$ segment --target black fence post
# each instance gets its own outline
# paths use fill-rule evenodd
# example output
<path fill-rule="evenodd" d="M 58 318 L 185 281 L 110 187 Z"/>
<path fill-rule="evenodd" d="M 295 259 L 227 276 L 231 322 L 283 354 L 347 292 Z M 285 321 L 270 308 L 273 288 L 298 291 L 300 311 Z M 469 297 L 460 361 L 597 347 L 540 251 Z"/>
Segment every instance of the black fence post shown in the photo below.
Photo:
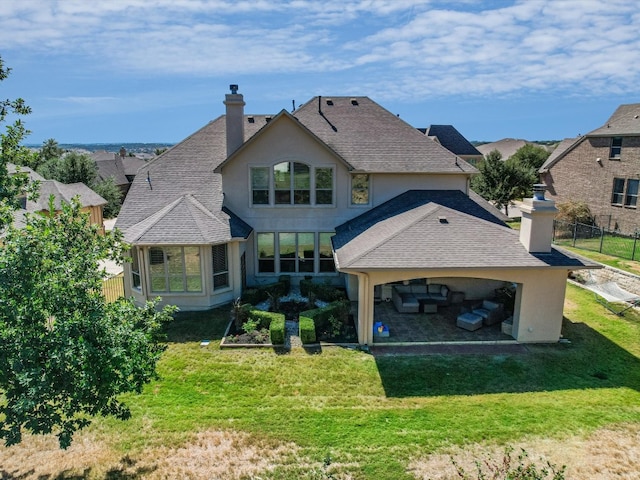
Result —
<path fill-rule="evenodd" d="M 637 231 L 634 235 L 634 240 L 632 252 L 631 259 L 633 262 L 635 259 L 635 254 L 637 242 L 638 235 Z"/>
<path fill-rule="evenodd" d="M 601 237 L 600 242 L 599 253 L 602 253 L 603 248 L 604 232 L 604 228 L 600 228 Z"/>

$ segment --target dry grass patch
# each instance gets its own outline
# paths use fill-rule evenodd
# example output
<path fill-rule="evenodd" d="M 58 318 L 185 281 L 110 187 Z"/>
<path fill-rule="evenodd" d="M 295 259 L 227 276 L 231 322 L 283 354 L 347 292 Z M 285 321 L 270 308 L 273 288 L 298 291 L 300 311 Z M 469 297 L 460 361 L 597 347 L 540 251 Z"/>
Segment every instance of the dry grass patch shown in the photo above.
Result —
<path fill-rule="evenodd" d="M 514 449 L 512 456 L 515 460 L 522 448 L 527 452 L 529 461 L 539 466 L 545 466 L 547 461 L 559 468 L 566 464 L 566 479 L 615 480 L 640 480 L 640 425 L 633 424 L 612 428 L 599 429 L 586 438 L 576 436 L 565 439 L 536 439 L 512 445 Z M 472 445 L 466 448 L 455 447 L 446 452 L 416 459 L 410 463 L 409 470 L 417 479 L 428 480 L 448 480 L 459 479 L 451 460 L 452 457 L 468 474 L 475 474 L 477 470 L 474 461 L 488 459 L 495 463 L 500 462 L 504 454 L 504 447 Z"/>
<path fill-rule="evenodd" d="M 127 478 L 164 479 L 168 478 L 203 479 L 225 479 L 232 480 L 257 477 L 277 467 L 294 463 L 300 464 L 299 449 L 295 444 L 274 444 L 259 440 L 245 433 L 226 431 L 207 431 L 196 434 L 189 443 L 177 448 L 164 447 L 147 449 L 128 455 L 123 455 L 87 436 L 77 435 L 69 450 L 60 450 L 55 436 L 26 436 L 21 444 L 7 448 L 0 446 L 0 478 L 72 478 L 76 479 Z"/>

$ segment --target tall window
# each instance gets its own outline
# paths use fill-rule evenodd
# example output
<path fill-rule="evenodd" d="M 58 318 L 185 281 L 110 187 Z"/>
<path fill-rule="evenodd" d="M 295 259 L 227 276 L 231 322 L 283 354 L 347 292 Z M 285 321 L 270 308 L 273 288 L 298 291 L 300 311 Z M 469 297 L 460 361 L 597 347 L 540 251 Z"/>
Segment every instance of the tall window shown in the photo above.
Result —
<path fill-rule="evenodd" d="M 323 168 L 315 168 L 315 190 L 316 204 L 329 205 L 333 204 L 333 168 L 327 167 Z"/>
<path fill-rule="evenodd" d="M 611 141 L 610 154 L 610 158 L 615 159 L 619 159 L 621 154 L 622 142 L 622 137 L 613 137 Z"/>
<path fill-rule="evenodd" d="M 629 207 L 636 207 L 640 183 L 640 180 L 634 179 L 614 178 L 611 204 Z"/>
<path fill-rule="evenodd" d="M 212 259 L 213 281 L 213 287 L 214 291 L 229 287 L 229 272 L 228 265 L 227 244 L 221 244 L 212 246 Z"/>
<path fill-rule="evenodd" d="M 136 289 L 141 289 L 141 284 L 140 265 L 138 257 L 138 247 L 132 247 L 131 252 L 132 263 L 131 266 L 131 275 L 132 287 Z"/>
<path fill-rule="evenodd" d="M 263 273 L 335 273 L 330 237 L 334 234 L 324 232 L 316 234 L 312 232 L 284 232 L 274 233 L 266 232 L 258 234 L 257 239 L 258 272 Z M 277 240 L 277 245 L 273 243 Z"/>
<path fill-rule="evenodd" d="M 624 196 L 625 179 L 621 178 L 614 178 L 612 196 L 612 204 L 618 205 L 622 205 Z"/>
<path fill-rule="evenodd" d="M 202 292 L 202 283 L 199 247 L 193 247 L 166 246 L 167 247 L 152 247 L 150 250 L 150 266 L 151 288 L 153 292 Z"/>
<path fill-rule="evenodd" d="M 351 177 L 351 203 L 354 205 L 365 205 L 369 204 L 369 174 L 356 174 Z"/>
<path fill-rule="evenodd" d="M 276 205 L 333 205 L 333 167 L 321 167 L 315 168 L 303 163 L 295 162 L 282 162 L 270 167 L 254 167 L 250 169 L 252 196 L 252 205 L 268 205 L 272 202 Z"/>
<path fill-rule="evenodd" d="M 319 272 L 326 273 L 331 272 L 335 272 L 335 266 L 331 241 L 332 233 L 319 233 Z"/>
<path fill-rule="evenodd" d="M 638 191 L 639 183 L 640 181 L 636 179 L 627 179 L 627 186 L 625 198 L 625 206 L 629 206 L 634 207 L 637 205 Z"/>
<path fill-rule="evenodd" d="M 252 167 L 251 172 L 252 204 L 270 204 L 269 193 L 269 167 Z"/>
<path fill-rule="evenodd" d="M 258 270 L 262 273 L 275 273 L 275 244 L 274 233 L 258 233 L 257 238 L 258 262 Z"/>

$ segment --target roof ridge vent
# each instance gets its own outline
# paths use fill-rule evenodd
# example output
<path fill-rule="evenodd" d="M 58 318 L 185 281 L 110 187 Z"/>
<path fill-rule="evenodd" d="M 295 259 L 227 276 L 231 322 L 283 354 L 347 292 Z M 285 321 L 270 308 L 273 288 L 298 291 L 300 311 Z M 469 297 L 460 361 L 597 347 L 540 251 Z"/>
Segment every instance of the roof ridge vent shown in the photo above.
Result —
<path fill-rule="evenodd" d="M 326 105 L 331 106 L 335 105 L 334 104 L 333 100 L 331 98 L 327 98 L 326 101 Z"/>
<path fill-rule="evenodd" d="M 352 97 L 351 99 L 350 97 L 350 101 L 352 105 L 356 106 L 358 105 L 358 101 L 355 97 Z"/>

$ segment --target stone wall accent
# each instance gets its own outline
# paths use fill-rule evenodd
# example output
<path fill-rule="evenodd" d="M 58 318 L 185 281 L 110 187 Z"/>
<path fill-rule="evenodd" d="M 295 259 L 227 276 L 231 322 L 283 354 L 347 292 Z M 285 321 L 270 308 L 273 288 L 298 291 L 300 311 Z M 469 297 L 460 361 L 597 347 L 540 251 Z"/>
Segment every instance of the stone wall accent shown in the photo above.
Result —
<path fill-rule="evenodd" d="M 598 283 L 615 282 L 620 288 L 636 295 L 640 295 L 640 276 L 605 265 L 604 268 L 597 270 L 578 270 L 574 272 L 573 276 L 580 283 Z"/>

